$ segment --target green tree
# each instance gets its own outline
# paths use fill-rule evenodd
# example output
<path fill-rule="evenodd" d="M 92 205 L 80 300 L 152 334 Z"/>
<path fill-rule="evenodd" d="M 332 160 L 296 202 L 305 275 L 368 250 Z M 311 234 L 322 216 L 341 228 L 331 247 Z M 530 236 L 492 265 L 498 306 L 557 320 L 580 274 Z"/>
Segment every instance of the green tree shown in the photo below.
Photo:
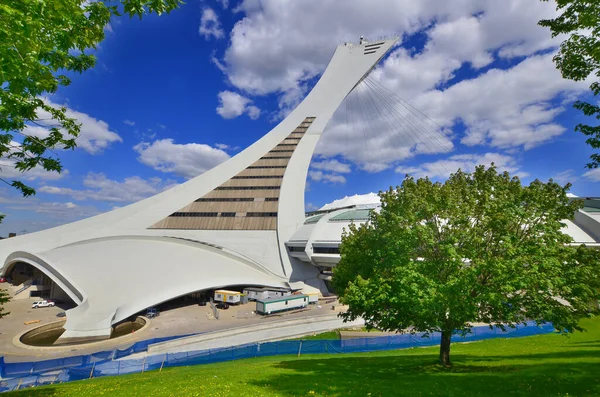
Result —
<path fill-rule="evenodd" d="M 594 96 L 598 96 L 600 92 L 600 0 L 556 0 L 558 11 L 562 11 L 561 15 L 556 18 L 539 21 L 539 25 L 550 28 L 553 37 L 564 34 L 570 36 L 560 46 L 558 53 L 554 58 L 554 62 L 564 78 L 576 81 L 582 81 L 592 76 L 593 81 L 590 88 Z M 600 148 L 600 125 L 588 125 L 583 123 L 576 126 L 575 130 L 581 132 L 589 138 L 585 142 L 595 149 Z M 580 110 L 587 116 L 592 116 L 600 121 L 600 106 L 584 101 L 577 101 L 573 106 Z M 595 153 L 590 156 L 591 161 L 585 166 L 591 169 L 600 167 L 600 153 Z"/>
<path fill-rule="evenodd" d="M 179 6 L 182 0 L 1 0 L 0 5 L 0 159 L 7 159 L 14 163 L 17 170 L 27 171 L 39 165 L 49 171 L 61 172 L 62 168 L 59 158 L 54 149 L 73 149 L 76 145 L 76 139 L 80 131 L 80 126 L 77 121 L 67 116 L 65 107 L 58 108 L 50 105 L 45 96 L 56 92 L 59 87 L 70 85 L 69 72 L 80 72 L 93 68 L 96 58 L 91 53 L 105 37 L 104 30 L 113 18 L 124 14 L 141 17 L 149 13 L 165 14 Z M 0 180 L 16 188 L 25 196 L 35 194 L 35 190 L 18 180 L 8 181 L 2 178 L 0 169 Z M 30 136 L 26 132 L 26 125 L 38 125 L 47 129 L 47 135 L 42 137 Z"/>
<path fill-rule="evenodd" d="M 497 171 L 493 165 L 487 169 L 481 165 L 471 174 L 458 171 L 443 184 L 407 176 L 401 186 L 379 194 L 382 204 L 380 213 L 372 212 L 369 222 L 358 227 L 352 224 L 342 237 L 341 260 L 333 272 L 333 284 L 341 299 L 350 308 L 341 316 L 350 321 L 362 316 L 368 327 L 387 331 L 441 333 L 440 364 L 450 365 L 450 345 L 452 335 L 470 333 L 472 323 L 480 322 L 506 329 L 530 319 L 540 322 L 552 322 L 559 331 L 570 332 L 579 329 L 578 318 L 589 311 L 599 292 L 596 288 L 600 271 L 599 251 L 569 245 L 573 240 L 561 231 L 563 220 L 571 218 L 582 203 L 567 198 L 568 185 L 562 187 L 551 181 L 544 183 L 537 181 L 523 187 L 519 179 Z"/>
<path fill-rule="evenodd" d="M 10 300 L 10 298 L 6 290 L 0 289 L 0 318 L 1 318 L 11 313 L 7 312 L 6 312 L 2 306 Z M 0 224 L 1 222 L 5 216 L 4 214 L 0 214 Z"/>
<path fill-rule="evenodd" d="M 4 308 L 3 307 L 4 304 L 10 301 L 10 298 L 8 293 L 6 290 L 0 289 L 0 318 L 7 316 L 11 312 L 6 312 Z"/>

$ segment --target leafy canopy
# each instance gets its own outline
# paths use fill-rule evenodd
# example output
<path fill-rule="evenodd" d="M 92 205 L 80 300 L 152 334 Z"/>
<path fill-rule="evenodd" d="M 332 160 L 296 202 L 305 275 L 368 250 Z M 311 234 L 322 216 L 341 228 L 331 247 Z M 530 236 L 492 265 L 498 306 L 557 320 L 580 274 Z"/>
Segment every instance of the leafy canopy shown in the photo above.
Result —
<path fill-rule="evenodd" d="M 417 180 L 407 176 L 400 187 L 381 193 L 381 212 L 372 212 L 369 222 L 358 227 L 352 223 L 342 236 L 341 261 L 334 270 L 332 282 L 343 303 L 350 307 L 343 317 L 348 320 L 364 317 L 367 326 L 389 331 L 440 332 L 447 337 L 446 359 L 439 358 L 443 364 L 449 364 L 450 336 L 456 332 L 464 334 L 470 331 L 472 322 L 481 322 L 502 327 L 524 322 L 529 319 L 552 322 L 557 329 L 570 332 L 579 329 L 578 318 L 590 309 L 592 300 L 598 297 L 598 284 L 600 256 L 596 250 L 569 245 L 573 240 L 561 231 L 563 220 L 572 218 L 582 203 L 567 198 L 568 185 L 563 187 L 551 181 L 544 183 L 537 180 L 524 187 L 518 178 L 499 172 L 493 166 L 487 169 L 480 165 L 472 175 L 458 170 L 444 183 L 434 183 L 426 178 Z"/>
<path fill-rule="evenodd" d="M 2 306 L 6 303 L 10 301 L 10 297 L 7 291 L 3 289 L 0 289 L 0 318 L 7 316 L 11 312 L 7 312 Z"/>
<path fill-rule="evenodd" d="M 539 21 L 539 25 L 550 28 L 553 37 L 564 34 L 570 36 L 560 46 L 558 53 L 554 58 L 554 62 L 564 78 L 576 81 L 581 81 L 591 78 L 592 82 L 590 88 L 594 96 L 600 95 L 600 0 L 556 0 L 557 9 L 563 13 L 556 18 Z M 595 149 L 600 148 L 600 124 L 594 125 L 582 124 L 576 126 L 575 130 L 581 132 L 589 138 L 585 142 Z M 586 115 L 600 120 L 600 105 L 578 100 L 574 106 Z M 595 153 L 590 156 L 591 161 L 585 166 L 592 169 L 600 167 L 600 153 Z"/>
<path fill-rule="evenodd" d="M 0 8 L 0 157 L 20 171 L 26 171 L 38 166 L 48 171 L 61 172 L 62 167 L 54 148 L 73 149 L 76 145 L 76 139 L 80 132 L 80 126 L 77 121 L 67 116 L 65 107 L 58 108 L 50 105 L 43 96 L 55 93 L 60 86 L 68 86 L 71 81 L 68 76 L 70 72 L 82 72 L 93 67 L 96 59 L 91 53 L 105 37 L 104 30 L 113 16 L 127 15 L 141 17 L 148 13 L 165 14 L 179 6 L 182 0 L 117 0 L 113 1 L 63 0 L 1 0 Z M 18 180 L 8 181 L 2 178 L 0 169 L 0 180 L 16 188 L 26 196 L 35 194 L 35 190 Z M 33 136 L 25 131 L 28 124 L 42 127 L 47 130 L 43 136 Z"/>

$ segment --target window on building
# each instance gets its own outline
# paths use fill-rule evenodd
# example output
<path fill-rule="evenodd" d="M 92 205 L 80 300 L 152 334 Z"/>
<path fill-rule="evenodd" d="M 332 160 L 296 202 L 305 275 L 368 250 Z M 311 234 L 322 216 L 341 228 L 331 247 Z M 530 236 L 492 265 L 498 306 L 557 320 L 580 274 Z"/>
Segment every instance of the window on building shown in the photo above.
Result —
<path fill-rule="evenodd" d="M 280 186 L 224 186 L 220 187 L 218 187 L 214 190 L 276 190 L 280 189 Z"/>
<path fill-rule="evenodd" d="M 252 198 L 200 198 L 194 201 L 197 202 L 250 202 L 255 200 Z"/>
<path fill-rule="evenodd" d="M 277 216 L 277 212 L 248 212 L 246 215 L 246 217 L 275 217 Z"/>
<path fill-rule="evenodd" d="M 176 212 L 172 214 L 171 213 L 170 217 L 217 217 L 219 213 L 215 212 Z"/>
<path fill-rule="evenodd" d="M 338 254 L 340 253 L 339 248 L 340 247 L 313 247 L 313 253 L 320 254 Z"/>
<path fill-rule="evenodd" d="M 283 178 L 283 175 L 251 175 L 249 176 L 235 176 L 231 178 L 233 179 L 279 179 Z"/>

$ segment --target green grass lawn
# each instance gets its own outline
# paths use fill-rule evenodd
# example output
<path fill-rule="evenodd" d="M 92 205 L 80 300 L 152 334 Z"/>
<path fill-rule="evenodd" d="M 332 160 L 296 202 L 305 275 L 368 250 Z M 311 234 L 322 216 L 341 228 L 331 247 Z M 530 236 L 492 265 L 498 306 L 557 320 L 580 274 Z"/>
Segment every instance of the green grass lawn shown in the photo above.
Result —
<path fill-rule="evenodd" d="M 574 334 L 568 337 L 554 334 L 512 339 L 501 339 L 452 345 L 453 368 L 444 368 L 437 365 L 437 348 L 422 348 L 383 352 L 340 355 L 316 355 L 267 357 L 191 367 L 167 368 L 160 373 L 156 371 L 139 374 L 95 379 L 24 390 L 16 395 L 43 396 L 80 396 L 95 395 L 118 396 L 261 396 L 498 396 L 600 396 L 600 317 L 581 321 L 587 332 Z"/>
<path fill-rule="evenodd" d="M 335 331 L 330 331 L 316 334 L 312 335 L 302 336 L 304 337 L 289 339 L 292 340 L 338 340 L 340 339 L 340 335 L 339 330 L 333 330 Z"/>

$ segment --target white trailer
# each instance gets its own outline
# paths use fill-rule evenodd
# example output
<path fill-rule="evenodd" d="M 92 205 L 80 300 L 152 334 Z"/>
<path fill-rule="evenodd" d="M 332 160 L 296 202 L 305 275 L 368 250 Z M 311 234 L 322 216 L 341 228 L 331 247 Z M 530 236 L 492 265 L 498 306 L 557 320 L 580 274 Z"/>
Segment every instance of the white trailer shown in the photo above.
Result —
<path fill-rule="evenodd" d="M 246 295 L 249 300 L 254 300 L 265 299 L 273 297 L 279 297 L 292 294 L 290 291 L 282 288 L 272 288 L 266 287 L 262 288 L 254 287 L 248 287 L 243 289 L 243 294 Z"/>
<path fill-rule="evenodd" d="M 309 299 L 308 303 L 311 304 L 317 304 L 318 302 L 319 294 L 317 293 L 308 293 L 305 295 L 307 295 Z"/>
<path fill-rule="evenodd" d="M 214 294 L 214 301 L 227 303 L 230 304 L 239 304 L 241 299 L 241 293 L 237 291 L 221 290 L 216 290 Z"/>
<path fill-rule="evenodd" d="M 277 297 L 273 297 L 265 299 L 256 300 L 256 312 L 260 314 L 270 314 L 294 309 L 305 308 L 308 306 L 309 297 L 305 295 L 287 295 L 289 296 Z"/>

